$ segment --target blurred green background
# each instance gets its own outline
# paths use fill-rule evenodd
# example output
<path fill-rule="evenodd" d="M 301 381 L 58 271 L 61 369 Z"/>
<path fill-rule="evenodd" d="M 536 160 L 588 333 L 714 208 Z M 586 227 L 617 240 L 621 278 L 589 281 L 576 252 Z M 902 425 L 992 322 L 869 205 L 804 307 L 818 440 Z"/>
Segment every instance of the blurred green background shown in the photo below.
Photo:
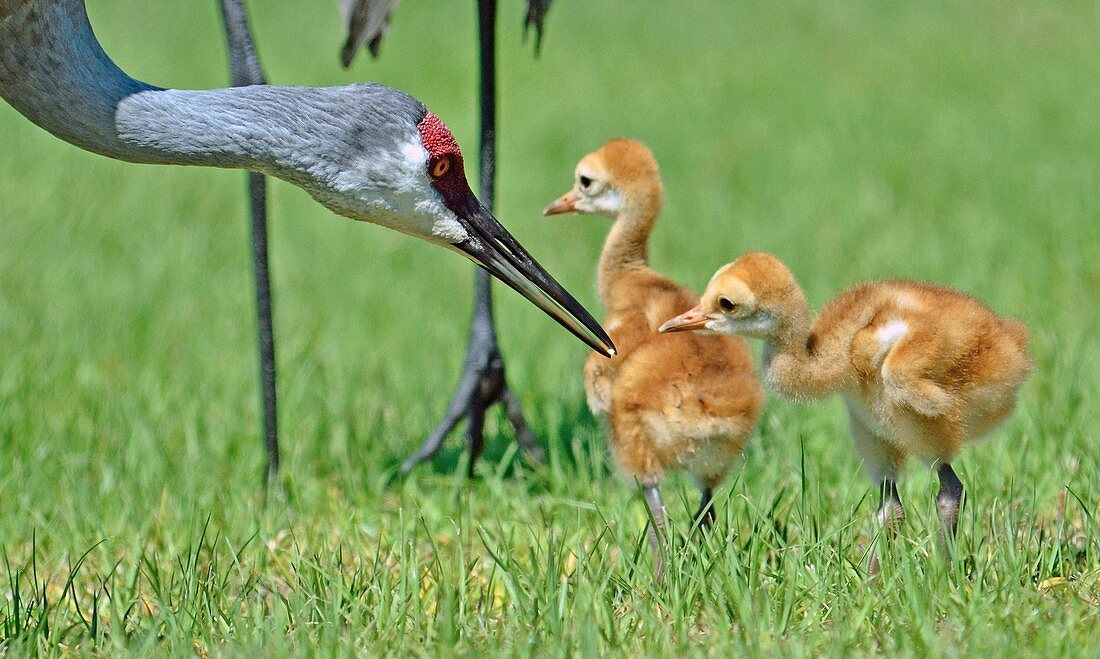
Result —
<path fill-rule="evenodd" d="M 473 267 L 461 258 L 383 229 L 333 216 L 299 190 L 277 181 L 271 188 L 271 224 L 281 416 L 287 498 L 276 513 L 264 508 L 251 279 L 242 172 L 130 165 L 84 153 L 51 137 L 2 104 L 0 116 L 0 541 L 14 575 L 35 554 L 43 573 L 64 584 L 68 564 L 100 540 L 79 583 L 91 594 L 116 562 L 136 575 L 195 546 L 204 520 L 238 546 L 252 538 L 244 572 L 265 583 L 272 552 L 303 559 L 342 548 L 382 552 L 393 529 L 455 539 L 473 554 L 484 550 L 474 525 L 535 563 L 513 529 L 545 528 L 567 546 L 599 546 L 601 527 L 639 538 L 645 516 L 631 489 L 609 473 L 598 426 L 584 408 L 580 373 L 585 347 L 512 292 L 498 286 L 497 318 L 509 376 L 552 460 L 549 469 L 514 468 L 507 426 L 491 418 L 484 478 L 465 484 L 458 442 L 406 481 L 393 481 L 393 470 L 434 426 L 459 375 L 470 312 Z M 1096 326 L 1100 281 L 1100 6 L 1093 2 L 653 2 L 557 0 L 549 14 L 541 58 L 520 39 L 524 2 L 500 1 L 498 218 L 598 317 L 593 271 L 607 223 L 597 218 L 542 218 L 539 210 L 570 186 L 574 162 L 613 135 L 646 141 L 660 161 L 668 201 L 649 250 L 654 267 L 699 289 L 718 266 L 751 249 L 772 251 L 791 265 L 815 307 L 854 281 L 890 277 L 923 278 L 969 291 L 1032 327 L 1037 368 L 1013 419 L 959 461 L 972 495 L 973 535 L 998 522 L 1006 529 L 1045 518 L 1074 519 L 1088 539 L 1075 559 L 1041 541 L 1017 556 L 1030 573 L 1004 568 L 1010 587 L 1003 610 L 1023 616 L 1005 645 L 1041 639 L 1043 620 L 1022 621 L 1043 600 L 1032 582 L 1071 576 L 1078 593 L 1051 606 L 1074 641 L 1095 640 L 1098 566 L 1094 515 L 1100 491 L 1096 436 L 1100 349 Z M 335 1 L 268 0 L 249 3 L 261 57 L 274 84 L 328 85 L 375 79 L 419 97 L 451 126 L 472 163 L 476 153 L 476 28 L 473 2 L 409 0 L 399 6 L 377 62 L 363 55 L 347 73 L 337 65 L 342 29 Z M 837 402 L 800 407 L 771 400 L 761 428 L 724 498 L 732 537 L 752 536 L 751 515 L 820 515 L 823 526 L 863 522 L 866 488 Z M 129 74 L 164 87 L 223 87 L 228 68 L 215 2 L 90 1 L 90 17 L 105 48 Z M 163 631 L 176 651 L 239 636 L 245 628 L 287 639 L 287 651 L 302 651 L 313 633 L 257 623 L 224 630 L 206 617 L 187 632 L 164 632 L 164 603 L 132 626 Z M 578 626 L 553 635 L 563 651 L 616 648 L 649 651 L 655 646 L 611 640 L 574 590 L 561 600 Z M 899 618 L 956 648 L 971 648 L 966 623 L 944 630 L 942 606 L 916 613 L 899 602 Z M 456 613 L 450 629 L 457 644 L 517 649 L 523 636 L 481 638 L 474 621 Z M 363 650 L 387 641 L 382 627 L 349 623 L 333 646 Z M 728 643 L 821 652 L 833 646 L 787 640 L 723 635 Z M 931 510 L 931 477 L 915 468 L 902 494 Z M 405 640 L 429 644 L 450 638 L 433 621 Z M 813 481 L 821 506 L 784 498 Z M 808 629 L 829 626 L 813 606 L 796 607 Z M 887 633 L 873 648 L 926 650 Z M 911 525 L 927 551 L 931 512 Z M 850 569 L 839 566 L 836 580 L 863 593 Z M 12 633 L 9 642 L 74 642 Z M 1082 501 L 1067 518 L 1062 500 L 1071 489 Z M 411 554 L 432 569 L 438 546 Z M 499 608 L 514 620 L 517 594 L 510 593 Z M 686 632 L 665 642 L 699 649 Z M 676 480 L 672 491 L 692 498 L 690 484 Z M 851 648 L 868 630 L 853 622 Z M 342 590 L 329 584 L 313 594 L 320 599 Z"/>

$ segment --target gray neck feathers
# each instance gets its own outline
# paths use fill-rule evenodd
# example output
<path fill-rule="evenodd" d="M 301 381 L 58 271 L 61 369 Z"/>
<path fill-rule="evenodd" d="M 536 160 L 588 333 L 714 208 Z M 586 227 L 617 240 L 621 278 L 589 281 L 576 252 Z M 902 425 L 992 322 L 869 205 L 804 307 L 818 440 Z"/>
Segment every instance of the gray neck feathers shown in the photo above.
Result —
<path fill-rule="evenodd" d="M 363 153 L 370 144 L 369 136 L 348 119 L 348 108 L 361 107 L 368 100 L 362 97 L 371 86 L 361 85 L 328 88 L 274 87 L 266 85 L 212 90 L 162 90 L 142 91 L 124 98 L 118 104 L 114 124 L 118 141 L 143 156 L 142 161 L 251 169 L 273 175 L 309 189 L 316 180 L 330 178 L 346 167 L 350 156 Z M 370 116 L 364 107 L 361 116 Z"/>
<path fill-rule="evenodd" d="M 0 95 L 33 122 L 62 139 L 88 150 L 124 160 L 151 161 L 150 157 L 119 139 L 114 128 L 114 112 L 120 100 L 135 93 L 155 89 L 125 75 L 106 55 L 93 35 L 82 0 L 0 0 Z"/>
<path fill-rule="evenodd" d="M 145 163 L 198 165 L 250 169 L 277 176 L 315 192 L 329 186 L 329 182 L 353 157 L 375 149 L 392 149 L 395 136 L 408 134 L 425 111 L 421 104 L 405 94 L 377 84 L 327 88 L 289 88 L 265 86 L 195 91 L 161 89 L 128 77 L 104 52 L 91 30 L 83 0 L 0 0 L 0 95 L 33 122 L 62 139 L 84 149 L 120 160 Z"/>

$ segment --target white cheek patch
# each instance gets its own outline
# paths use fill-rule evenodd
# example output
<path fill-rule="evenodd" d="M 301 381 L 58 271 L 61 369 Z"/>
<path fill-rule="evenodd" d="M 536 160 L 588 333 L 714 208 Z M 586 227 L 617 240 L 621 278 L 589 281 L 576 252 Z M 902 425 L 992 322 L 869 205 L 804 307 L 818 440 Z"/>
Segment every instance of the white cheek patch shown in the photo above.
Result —
<path fill-rule="evenodd" d="M 605 192 L 591 199 L 591 204 L 593 208 L 593 212 L 614 215 L 618 213 L 622 210 L 624 202 L 622 196 L 618 190 L 610 189 Z"/>
<path fill-rule="evenodd" d="M 728 319 L 724 318 L 714 319 L 716 320 L 710 320 L 705 323 L 705 328 L 710 331 L 722 333 L 724 329 L 725 333 L 731 333 L 732 329 L 729 325 Z"/>
<path fill-rule="evenodd" d="M 621 193 L 614 189 L 608 189 L 601 192 L 586 194 L 582 193 L 576 205 L 578 211 L 589 214 L 615 216 L 622 210 L 624 203 Z"/>
<path fill-rule="evenodd" d="M 766 313 L 759 312 L 747 317 L 735 318 L 724 316 L 707 322 L 706 328 L 714 332 L 727 335 L 738 335 L 756 337 L 764 337 L 776 331 L 778 323 L 774 317 Z"/>
<path fill-rule="evenodd" d="M 406 167 L 411 171 L 417 168 L 427 168 L 428 152 L 418 140 L 408 142 L 400 146 L 400 151 L 406 162 Z"/>
<path fill-rule="evenodd" d="M 330 207 L 342 214 L 369 221 L 434 242 L 454 244 L 469 240 L 469 234 L 453 212 L 446 207 L 440 194 L 433 186 L 427 172 L 428 153 L 417 137 L 399 145 L 395 150 L 373 152 L 359 157 L 352 166 L 340 173 L 334 182 L 334 187 L 341 195 L 332 197 Z M 353 199 L 355 203 L 348 204 L 348 198 Z"/>

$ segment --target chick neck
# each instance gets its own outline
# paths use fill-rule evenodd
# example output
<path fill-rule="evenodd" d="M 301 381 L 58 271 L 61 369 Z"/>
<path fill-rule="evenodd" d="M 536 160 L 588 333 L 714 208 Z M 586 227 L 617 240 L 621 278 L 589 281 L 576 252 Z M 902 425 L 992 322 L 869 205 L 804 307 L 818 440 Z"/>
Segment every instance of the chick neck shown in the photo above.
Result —
<path fill-rule="evenodd" d="M 766 384 L 782 397 L 794 400 L 812 400 L 827 397 L 845 388 L 851 375 L 850 360 L 851 339 L 857 327 L 848 327 L 849 323 L 830 328 L 824 333 L 814 332 L 813 318 L 804 294 L 797 284 L 793 284 L 791 293 L 781 302 L 777 311 L 778 329 L 764 340 L 763 363 Z"/>
<path fill-rule="evenodd" d="M 660 181 L 654 181 L 648 185 L 620 191 L 625 201 L 616 216 L 601 253 L 597 277 L 598 292 L 605 305 L 610 308 L 618 287 L 629 274 L 648 271 L 648 240 L 662 205 L 662 193 Z"/>

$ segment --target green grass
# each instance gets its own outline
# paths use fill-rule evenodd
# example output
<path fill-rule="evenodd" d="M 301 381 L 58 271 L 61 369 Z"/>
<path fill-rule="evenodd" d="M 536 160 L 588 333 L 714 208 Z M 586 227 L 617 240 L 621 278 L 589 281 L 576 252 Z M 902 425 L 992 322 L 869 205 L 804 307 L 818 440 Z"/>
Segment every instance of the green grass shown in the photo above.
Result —
<path fill-rule="evenodd" d="M 458 442 L 404 481 L 394 471 L 439 417 L 459 371 L 469 312 L 472 267 L 457 257 L 381 229 L 333 217 L 295 188 L 274 184 L 272 224 L 286 500 L 265 504 L 242 173 L 113 163 L 60 143 L 0 106 L 0 653 L 178 654 L 596 655 L 856 654 L 1086 654 L 1100 644 L 1100 495 L 1097 306 L 1100 295 L 1100 14 L 1094 2 L 675 3 L 558 1 L 553 6 L 541 60 L 520 43 L 521 2 L 501 2 L 500 217 L 580 299 L 596 309 L 592 273 L 606 225 L 598 220 L 542 219 L 537 211 L 569 185 L 575 160 L 613 135 L 637 136 L 652 146 L 661 162 L 669 203 L 652 242 L 655 266 L 698 288 L 718 266 L 750 248 L 772 250 L 792 266 L 814 304 L 861 278 L 917 277 L 961 288 L 1030 324 L 1037 366 L 1013 418 L 956 463 L 970 493 L 953 562 L 935 552 L 934 476 L 914 465 L 901 488 L 911 516 L 888 552 L 882 580 L 868 586 L 863 577 L 874 498 L 850 443 L 838 401 L 801 406 L 770 399 L 759 431 L 719 497 L 718 530 L 701 544 L 685 537 L 696 494 L 687 479 L 673 478 L 664 489 L 675 528 L 666 581 L 654 582 L 644 541 L 645 511 L 634 489 L 613 476 L 599 428 L 584 407 L 580 373 L 584 347 L 511 292 L 500 289 L 497 314 L 510 377 L 548 454 L 547 467 L 523 465 L 497 412 L 489 422 L 487 459 L 469 482 Z M 333 2 L 252 1 L 262 56 L 275 83 L 329 84 L 373 78 L 412 91 L 451 124 L 472 161 L 476 142 L 474 21 L 471 2 L 404 2 L 379 60 L 338 70 L 339 23 Z M 98 1 L 90 9 L 105 48 L 131 73 L 162 85 L 222 86 L 227 72 L 214 4 Z"/>

